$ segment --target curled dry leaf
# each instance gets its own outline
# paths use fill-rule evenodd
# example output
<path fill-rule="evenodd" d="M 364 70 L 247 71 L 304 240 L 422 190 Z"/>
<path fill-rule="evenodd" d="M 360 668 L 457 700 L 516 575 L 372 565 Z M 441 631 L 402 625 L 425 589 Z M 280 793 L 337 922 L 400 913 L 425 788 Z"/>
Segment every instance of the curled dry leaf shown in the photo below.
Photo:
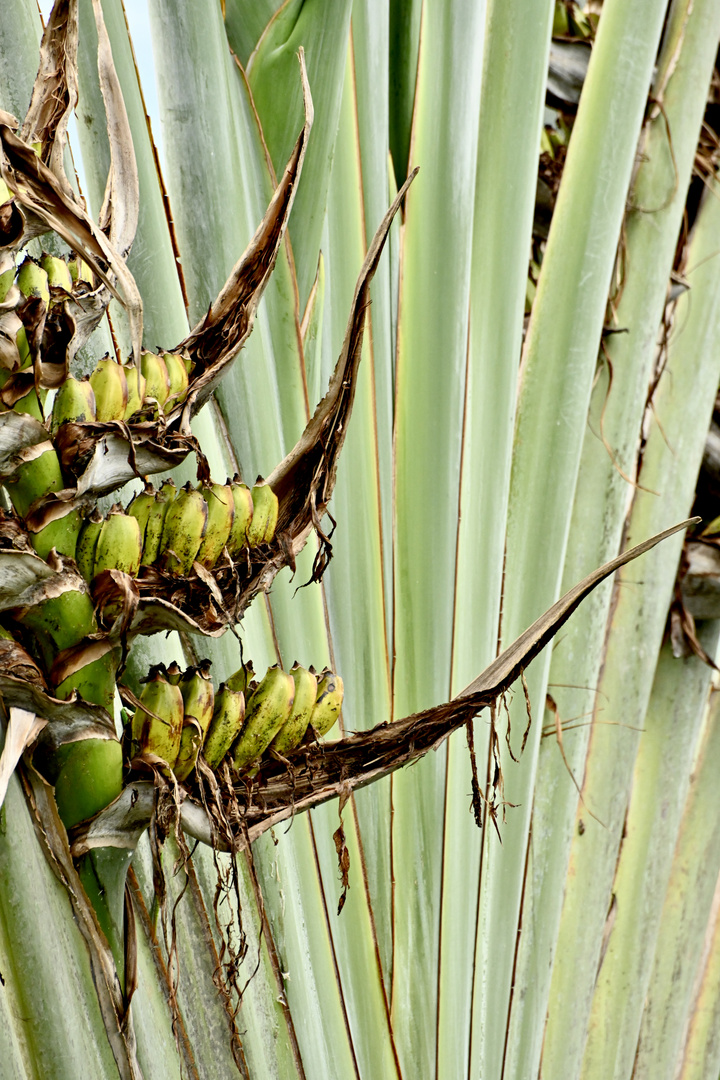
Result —
<path fill-rule="evenodd" d="M 32 744 L 47 722 L 33 713 L 19 708 L 9 708 L 9 720 L 5 734 L 5 740 L 2 752 L 0 756 L 0 808 L 3 805 L 9 782 L 19 760 L 26 748 Z"/>

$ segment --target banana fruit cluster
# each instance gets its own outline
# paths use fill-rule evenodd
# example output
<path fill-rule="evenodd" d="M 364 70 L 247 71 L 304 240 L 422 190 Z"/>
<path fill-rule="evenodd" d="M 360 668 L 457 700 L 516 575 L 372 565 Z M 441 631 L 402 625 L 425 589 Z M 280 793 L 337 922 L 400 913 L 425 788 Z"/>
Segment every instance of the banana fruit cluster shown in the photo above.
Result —
<path fill-rule="evenodd" d="M 151 669 L 140 698 L 140 704 L 129 723 L 130 759 L 142 756 L 152 761 L 159 760 L 172 769 L 177 779 L 184 782 L 191 774 L 201 752 L 207 764 L 215 771 L 228 754 L 236 772 L 247 773 L 268 750 L 284 756 L 299 746 L 311 729 L 316 737 L 324 737 L 336 722 L 342 706 L 343 684 L 341 677 L 326 669 L 319 675 L 295 663 L 288 674 L 277 665 L 270 668 L 259 683 L 253 679 L 252 665 L 243 666 L 215 691 L 209 675 L 210 662 L 205 661 L 182 672 L 176 664 L 168 668 L 158 665 Z"/>
<path fill-rule="evenodd" d="M 76 561 L 81 574 L 89 582 L 104 569 L 121 569 L 135 577 L 141 566 L 156 565 L 174 574 L 189 575 L 195 560 L 210 571 L 225 549 L 232 559 L 237 557 L 243 549 L 269 543 L 274 537 L 278 513 L 278 500 L 271 488 L 262 479 L 250 490 L 237 475 L 232 482 L 194 486 L 188 483 L 178 492 L 172 480 L 166 480 L 158 490 L 150 484 L 132 500 L 125 512 L 117 503 L 104 519 L 96 510 L 91 513 L 81 527 L 77 543 Z"/>
<path fill-rule="evenodd" d="M 140 371 L 132 362 L 121 364 L 108 354 L 100 360 L 91 375 L 79 381 L 70 375 L 57 393 L 53 406 L 51 428 L 54 434 L 64 422 L 101 422 L 126 421 L 148 409 L 164 413 L 187 398 L 191 365 L 191 361 L 176 353 L 165 353 L 161 356 L 147 351 L 142 351 Z"/>

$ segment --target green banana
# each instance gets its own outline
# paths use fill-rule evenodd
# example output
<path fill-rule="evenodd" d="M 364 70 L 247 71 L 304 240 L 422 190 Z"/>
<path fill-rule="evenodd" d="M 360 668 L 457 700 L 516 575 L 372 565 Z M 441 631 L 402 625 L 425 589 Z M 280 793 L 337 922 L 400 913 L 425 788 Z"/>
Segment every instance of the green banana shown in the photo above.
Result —
<path fill-rule="evenodd" d="M 15 401 L 12 407 L 15 412 L 28 414 L 43 423 L 44 421 L 44 414 L 40 398 L 35 387 L 31 386 L 24 396 Z M 45 391 L 41 391 L 44 400 Z"/>
<path fill-rule="evenodd" d="M 214 702 L 214 688 L 209 676 L 210 661 L 206 661 L 197 668 L 188 668 L 180 680 L 179 684 L 184 704 L 184 716 L 180 747 L 174 769 L 177 780 L 185 780 L 195 766 L 199 752 L 213 716 Z"/>
<path fill-rule="evenodd" d="M 11 251 L 6 251 L 0 253 L 0 304 L 4 304 L 14 284 L 16 273 L 16 266 L 14 256 Z M 10 298 L 8 303 L 12 303 L 12 298 Z"/>
<path fill-rule="evenodd" d="M 310 724 L 318 737 L 323 737 L 328 733 L 335 723 L 342 707 L 344 691 L 342 678 L 325 668 L 319 677 L 317 691 L 317 700 L 310 719 Z"/>
<path fill-rule="evenodd" d="M 253 679 L 255 674 L 252 661 L 249 661 L 241 667 L 226 680 L 226 684 L 229 689 L 236 692 L 245 692 Z"/>
<path fill-rule="evenodd" d="M 17 275 L 17 284 L 25 298 L 38 297 L 48 304 L 50 299 L 47 272 L 31 257 L 27 256 L 19 268 Z"/>
<path fill-rule="evenodd" d="M 30 507 L 35 500 L 51 492 L 63 490 L 64 485 L 59 458 L 51 441 L 45 441 L 23 449 L 17 456 L 21 463 L 10 477 L 4 478 L 3 483 L 6 487 L 14 508 L 21 517 L 26 517 Z"/>
<path fill-rule="evenodd" d="M 52 518 L 45 518 L 45 523 L 37 532 L 28 528 L 30 539 L 38 555 L 46 561 L 53 547 L 59 554 L 75 559 L 78 539 L 82 523 L 82 515 L 79 509 L 70 504 L 64 503 L 57 503 L 52 509 Z"/>
<path fill-rule="evenodd" d="M 104 570 L 115 569 L 126 572 L 134 577 L 138 572 L 142 555 L 142 541 L 139 524 L 136 518 L 124 512 L 120 504 L 115 504 L 109 512 L 101 529 L 97 544 L 93 565 L 93 577 Z"/>
<path fill-rule="evenodd" d="M 60 580 L 54 583 L 51 594 L 35 603 L 13 612 L 13 618 L 35 634 L 46 666 L 50 668 L 58 652 L 75 646 L 79 642 L 98 630 L 93 605 L 87 585 L 80 576 L 66 571 Z"/>
<path fill-rule="evenodd" d="M 170 505 L 165 518 L 161 543 L 161 556 L 164 568 L 175 574 L 185 575 L 189 574 L 205 534 L 208 515 L 208 507 L 201 493 L 188 482 Z"/>
<path fill-rule="evenodd" d="M 95 396 L 92 385 L 87 378 L 79 380 L 75 379 L 72 375 L 68 375 L 56 394 L 53 404 L 51 423 L 51 431 L 54 436 L 63 422 L 90 422 L 96 420 L 96 407 Z"/>
<path fill-rule="evenodd" d="M 96 407 L 96 417 L 99 422 L 106 423 L 123 419 L 128 401 L 128 386 L 125 372 L 122 366 L 116 362 L 114 358 L 107 355 L 98 364 L 89 379 L 95 395 Z"/>
<path fill-rule="evenodd" d="M 196 558 L 205 568 L 212 569 L 223 550 L 230 534 L 234 515 L 234 505 L 231 488 L 227 485 L 212 484 L 199 488 L 208 508 L 206 530 Z"/>
<path fill-rule="evenodd" d="M 143 553 L 141 565 L 153 565 L 156 561 L 160 552 L 165 520 L 169 508 L 176 496 L 175 484 L 171 481 L 166 481 L 155 494 L 153 504 L 149 507 L 143 542 Z"/>
<path fill-rule="evenodd" d="M 142 753 L 151 753 L 162 759 L 172 768 L 176 760 L 180 745 L 184 712 L 182 694 L 179 687 L 168 682 L 163 664 L 157 665 L 151 669 L 140 697 L 141 707 L 135 710 L 131 725 L 132 742 L 130 756 L 134 757 Z"/>
<path fill-rule="evenodd" d="M 163 358 L 168 365 L 168 357 L 174 357 L 180 360 L 184 365 L 188 378 L 192 373 L 195 364 L 187 354 L 177 353 L 168 353 L 163 353 Z"/>
<path fill-rule="evenodd" d="M 247 542 L 250 547 L 271 542 L 274 536 L 278 515 L 279 506 L 277 497 L 270 486 L 259 476 L 257 481 L 252 489 L 253 511 L 252 519 L 247 528 Z"/>
<path fill-rule="evenodd" d="M 164 353 L 162 359 L 165 364 L 168 374 L 170 386 L 165 406 L 169 409 L 181 403 L 186 399 L 189 383 L 189 375 L 183 359 L 176 353 Z"/>
<path fill-rule="evenodd" d="M 152 352 L 143 350 L 141 357 L 141 368 L 142 374 L 146 380 L 145 395 L 146 399 L 155 399 L 162 412 L 165 403 L 170 393 L 170 380 L 167 367 L 164 360 Z"/>
<path fill-rule="evenodd" d="M 253 500 L 251 490 L 241 481 L 240 476 L 236 473 L 230 485 L 234 504 L 234 516 L 231 531 L 227 543 L 228 551 L 231 557 L 235 557 L 248 543 L 247 533 L 253 517 Z"/>
<path fill-rule="evenodd" d="M 95 552 L 104 520 L 96 506 L 81 527 L 77 543 L 75 559 L 79 571 L 88 583 L 92 580 Z"/>
<path fill-rule="evenodd" d="M 78 256 L 72 254 L 68 261 L 69 272 L 73 283 L 82 282 L 92 286 L 94 282 L 93 273 L 89 265 L 82 259 Z"/>
<path fill-rule="evenodd" d="M 289 717 L 271 743 L 271 748 L 281 755 L 286 755 L 299 746 L 308 727 L 316 702 L 318 691 L 318 680 L 316 675 L 296 662 L 290 672 L 295 684 L 295 696 L 292 710 Z"/>
<path fill-rule="evenodd" d="M 56 660 L 50 673 L 50 680 L 55 686 L 55 696 L 65 701 L 75 691 L 86 701 L 102 706 L 112 717 L 113 713 L 117 671 L 121 657 L 121 647 L 104 639 L 99 641 L 82 642 L 74 648 L 61 654 Z"/>
<path fill-rule="evenodd" d="M 140 493 L 136 494 L 127 508 L 127 513 L 137 519 L 140 528 L 141 540 L 144 544 L 145 533 L 149 514 L 151 509 L 155 503 L 155 490 L 149 482 L 146 482 L 144 490 Z"/>
<path fill-rule="evenodd" d="M 243 692 L 233 690 L 224 682 L 216 693 L 213 715 L 202 750 L 203 755 L 207 763 L 213 770 L 218 767 L 241 730 L 245 714 L 245 698 Z"/>
<path fill-rule="evenodd" d="M 47 253 L 43 253 L 41 257 L 40 264 L 47 274 L 48 285 L 52 288 L 61 288 L 68 293 L 72 293 L 72 276 L 67 262 L 63 259 L 51 255 Z"/>
<path fill-rule="evenodd" d="M 81 821 L 91 818 L 121 794 L 122 786 L 122 747 L 116 739 L 87 738 L 83 740 L 63 745 L 58 753 L 63 759 L 55 784 L 55 797 L 60 817 L 65 827 L 69 829 Z"/>
<path fill-rule="evenodd" d="M 128 389 L 128 398 L 123 419 L 128 420 L 137 412 L 141 409 L 144 401 L 146 390 L 146 380 L 135 364 L 129 363 L 122 366 L 125 373 Z"/>
<path fill-rule="evenodd" d="M 277 665 L 270 668 L 248 701 L 244 725 L 239 737 L 231 748 L 234 766 L 239 771 L 243 771 L 250 765 L 259 760 L 289 716 L 293 705 L 295 692 L 295 681 Z"/>
<path fill-rule="evenodd" d="M 179 685 L 181 679 L 183 674 L 182 670 L 176 660 L 173 660 L 166 670 L 166 676 L 169 682 L 170 682 L 174 685 Z"/>

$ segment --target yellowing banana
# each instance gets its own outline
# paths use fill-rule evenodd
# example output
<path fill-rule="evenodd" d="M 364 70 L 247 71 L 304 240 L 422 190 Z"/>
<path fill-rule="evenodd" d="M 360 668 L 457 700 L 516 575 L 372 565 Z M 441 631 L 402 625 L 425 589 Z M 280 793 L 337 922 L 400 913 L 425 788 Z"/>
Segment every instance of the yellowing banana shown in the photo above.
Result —
<path fill-rule="evenodd" d="M 179 354 L 171 353 L 164 353 L 162 358 L 167 370 L 170 384 L 169 391 L 165 404 L 166 411 L 183 402 L 187 394 L 189 383 L 189 377 L 187 369 L 183 360 Z"/>
<path fill-rule="evenodd" d="M 245 720 L 241 734 L 231 748 L 234 766 L 239 771 L 243 771 L 250 765 L 259 760 L 289 716 L 293 705 L 295 690 L 294 679 L 278 666 L 271 667 L 247 703 Z"/>
<path fill-rule="evenodd" d="M 91 384 L 87 379 L 77 380 L 72 375 L 68 375 L 56 394 L 53 404 L 51 423 L 52 435 L 56 434 L 61 424 L 65 422 L 90 422 L 96 420 L 96 405 L 94 392 Z"/>
<path fill-rule="evenodd" d="M 235 474 L 231 487 L 234 506 L 234 513 L 232 527 L 227 543 L 228 552 L 233 559 L 248 543 L 247 532 L 253 517 L 253 502 L 251 490 L 241 481 L 239 475 Z"/>
<path fill-rule="evenodd" d="M 17 282 L 18 286 L 25 297 L 38 297 L 48 304 L 50 299 L 47 272 L 34 260 L 28 256 L 21 265 L 17 274 Z"/>
<path fill-rule="evenodd" d="M 114 359 L 107 355 L 97 365 L 90 377 L 90 382 L 95 395 L 96 407 L 96 417 L 99 422 L 106 423 L 123 419 L 128 401 L 128 388 L 125 370 Z"/>
<path fill-rule="evenodd" d="M 130 419 L 133 415 L 141 409 L 144 401 L 146 389 L 146 380 L 135 364 L 128 363 L 123 366 L 126 377 L 128 389 L 128 398 L 123 418 L 126 420 Z"/>
<path fill-rule="evenodd" d="M 167 367 L 164 360 L 155 354 L 144 350 L 141 355 L 141 371 L 146 381 L 145 394 L 146 399 L 152 399 L 157 401 L 161 412 L 170 393 L 170 380 Z"/>
<path fill-rule="evenodd" d="M 260 477 L 252 489 L 253 513 L 252 519 L 247 528 L 247 543 L 251 548 L 272 541 L 277 523 L 279 505 L 277 497 L 267 483 Z"/>
<path fill-rule="evenodd" d="M 299 746 L 308 727 L 316 702 L 318 690 L 318 679 L 314 673 L 295 663 L 290 672 L 295 684 L 295 693 L 293 706 L 290 715 L 270 744 L 270 748 L 284 756 Z"/>
<path fill-rule="evenodd" d="M 317 700 L 310 719 L 310 724 L 318 737 L 323 737 L 328 733 L 335 723 L 342 707 L 344 688 L 342 678 L 326 668 L 319 677 L 317 691 Z"/>
<path fill-rule="evenodd" d="M 47 275 L 48 285 L 51 287 L 64 289 L 67 293 L 72 293 L 72 278 L 68 264 L 63 259 L 50 255 L 44 252 L 39 263 Z"/>

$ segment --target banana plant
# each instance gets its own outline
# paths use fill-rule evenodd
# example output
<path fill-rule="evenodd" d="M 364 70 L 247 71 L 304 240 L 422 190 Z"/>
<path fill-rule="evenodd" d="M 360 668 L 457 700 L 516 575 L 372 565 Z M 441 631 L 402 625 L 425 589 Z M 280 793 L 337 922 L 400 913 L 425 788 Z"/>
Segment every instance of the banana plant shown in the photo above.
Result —
<path fill-rule="evenodd" d="M 688 621 L 675 579 L 720 374 L 718 178 L 712 109 L 720 14 L 712 0 L 605 0 L 599 13 L 563 2 L 320 0 L 149 0 L 154 76 L 136 7 L 120 0 L 56 0 L 43 28 L 31 0 L 14 0 L 0 25 L 1 195 L 0 469 L 5 494 L 0 555 L 0 685 L 6 732 L 0 772 L 0 1056 L 10 1076 L 478 1077 L 715 1076 L 720 1068 L 712 1027 L 718 1008 L 716 892 L 720 855 L 712 812 L 718 709 L 709 697 L 718 626 Z M 695 652 L 680 659 L 663 637 L 672 598 Z"/>

